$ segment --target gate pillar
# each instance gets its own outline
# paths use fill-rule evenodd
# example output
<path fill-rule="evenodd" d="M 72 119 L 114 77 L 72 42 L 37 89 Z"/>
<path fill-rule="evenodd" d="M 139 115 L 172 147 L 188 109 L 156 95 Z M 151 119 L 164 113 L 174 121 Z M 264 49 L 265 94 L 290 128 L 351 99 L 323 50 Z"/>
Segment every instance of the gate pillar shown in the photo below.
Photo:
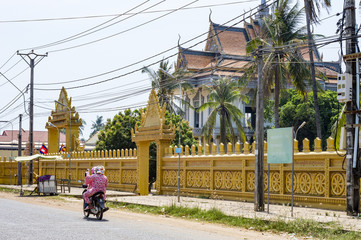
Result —
<path fill-rule="evenodd" d="M 137 181 L 138 194 L 143 195 L 148 195 L 149 175 L 149 148 L 150 142 L 155 141 L 157 145 L 157 173 L 156 186 L 158 193 L 161 193 L 161 188 L 162 174 L 161 170 L 162 162 L 162 157 L 164 156 L 165 148 L 169 146 L 175 135 L 175 127 L 170 123 L 169 125 L 165 124 L 165 118 L 166 106 L 161 107 L 155 90 L 153 89 L 149 96 L 148 105 L 145 112 L 141 111 L 141 121 L 140 126 L 136 125 L 134 130 L 132 128 L 132 139 L 137 145 L 137 175 L 138 183 Z"/>

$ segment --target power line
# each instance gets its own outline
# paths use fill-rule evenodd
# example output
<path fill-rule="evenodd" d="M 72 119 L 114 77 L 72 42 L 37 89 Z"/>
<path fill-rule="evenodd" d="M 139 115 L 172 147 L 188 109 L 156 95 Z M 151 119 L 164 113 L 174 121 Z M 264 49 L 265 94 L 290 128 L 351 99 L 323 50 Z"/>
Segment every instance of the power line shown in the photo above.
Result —
<path fill-rule="evenodd" d="M 159 53 L 138 61 L 117 69 L 112 70 L 104 73 L 99 74 L 84 78 L 63 82 L 61 84 L 72 82 L 72 83 L 86 80 L 94 78 L 112 73 L 125 69 L 138 64 L 156 57 L 179 47 L 175 46 Z M 137 69 L 124 74 L 93 83 L 86 84 L 78 86 L 72 87 L 67 87 L 67 89 L 73 89 L 85 87 L 95 85 L 106 82 L 114 80 L 118 78 L 126 76 L 141 70 L 144 67 Z M 243 17 L 248 13 L 258 8 L 256 7 L 228 21 L 224 24 L 231 22 L 238 18 Z M 209 32 L 205 32 L 189 40 L 182 43 L 181 45 L 188 43 L 208 33 Z M 188 48 L 192 48 L 206 41 L 210 38 L 218 34 L 220 33 L 212 35 L 201 41 Z M 51 91 L 55 90 L 57 91 L 61 89 L 57 88 L 36 88 L 36 90 L 42 90 Z M 241 20 L 219 32 L 221 33 L 245 20 L 245 18 Z M 168 59 L 178 54 L 178 52 L 167 57 L 163 58 L 164 61 Z M 149 67 L 158 63 L 162 61 L 162 60 L 159 60 L 145 67 Z M 56 85 L 60 83 L 48 83 L 46 84 L 40 84 L 43 85 Z M 255 13 L 251 14 L 247 18 L 249 18 L 257 14 L 258 12 L 257 10 Z M 267 7 L 273 4 L 273 3 L 278 0 L 274 0 L 273 2 L 267 5 Z"/>
<path fill-rule="evenodd" d="M 77 106 L 77 110 L 79 111 L 83 111 L 83 109 L 94 109 L 94 107 L 99 106 L 103 106 L 109 104 L 126 99 L 130 97 L 132 97 L 140 95 L 150 91 L 153 88 L 149 86 L 144 88 L 136 87 L 132 89 L 129 89 L 122 91 L 127 93 L 122 95 L 112 98 L 108 98 L 104 100 L 88 103 L 84 105 Z M 168 78 L 164 79 L 164 81 L 160 87 L 163 88 L 170 88 L 174 86 L 178 86 L 179 85 L 179 81 L 182 83 L 189 81 L 193 81 L 190 79 L 202 73 L 211 72 L 219 66 L 214 66 L 214 67 L 206 69 L 202 69 L 196 72 L 192 72 L 191 76 L 188 75 L 184 78 L 182 78 L 177 81 L 166 81 L 169 80 L 174 80 L 170 78 Z M 238 60 L 234 60 L 222 66 L 223 67 L 231 65 L 234 63 L 238 62 Z M 108 97 L 109 95 L 105 96 Z M 51 102 L 53 101 L 48 101 Z"/>
<path fill-rule="evenodd" d="M 21 59 L 20 59 L 8 69 L 5 71 L 4 70 L 4 74 L 6 74 L 8 72 L 21 62 Z"/>
<path fill-rule="evenodd" d="M 0 114 L 1 114 L 11 107 L 22 95 L 24 91 L 27 87 L 17 95 L 6 105 L 1 109 L 0 110 Z"/>
<path fill-rule="evenodd" d="M 120 15 L 118 14 L 105 14 L 103 15 L 95 15 L 81 16 L 69 17 L 51 18 L 29 19 L 1 20 L 0 23 L 17 23 L 36 22 L 54 21 L 75 20 L 84 19 L 99 18 L 112 17 Z M 206 5 L 201 6 L 189 7 L 181 9 L 182 10 L 188 10 L 205 8 L 214 7 L 219 7 L 228 5 L 232 5 L 260 1 L 258 0 L 246 0 L 242 1 L 232 2 L 218 4 Z M 164 9 L 162 10 L 157 10 L 142 12 L 142 14 L 150 14 L 173 11 L 175 9 Z M 122 15 L 130 15 L 135 14 L 130 12 Z"/>
<path fill-rule="evenodd" d="M 10 80 L 2 73 L 0 71 L 0 75 L 1 75 L 9 82 L 21 93 L 24 99 L 24 109 L 26 113 L 27 114 L 28 114 L 26 110 L 25 101 L 25 97 L 23 92 Z M 26 88 L 27 90 L 27 87 Z"/>
<path fill-rule="evenodd" d="M 30 68 L 28 64 L 25 69 L 24 69 L 16 75 L 9 79 L 12 80 L 16 78 L 26 71 L 29 67 Z M 36 65 L 42 60 L 40 59 L 41 60 L 36 60 L 35 65 Z M 0 87 L 8 83 L 9 82 L 4 82 L 4 83 L 0 85 Z"/>
<path fill-rule="evenodd" d="M 16 52 L 14 52 L 14 54 L 10 56 L 10 58 L 6 61 L 5 62 L 2 66 L 1 64 L 0 71 L 16 54 Z"/>
<path fill-rule="evenodd" d="M 151 0 L 148 0 L 144 2 L 129 10 L 122 14 L 118 15 L 115 17 L 102 23 L 95 26 L 89 29 L 79 33 L 63 39 L 47 44 L 32 48 L 29 48 L 25 50 L 34 49 L 39 49 L 47 47 L 49 47 L 65 43 L 86 36 L 104 29 L 119 23 L 137 15 L 141 13 L 141 12 L 154 7 L 167 0 L 164 0 L 153 5 L 149 7 L 126 18 L 118 21 L 109 25 L 103 27 L 99 29 L 96 29 L 118 18 L 141 6 L 150 1 Z"/>
<path fill-rule="evenodd" d="M 122 31 L 115 34 L 110 35 L 106 37 L 101 38 L 85 43 L 73 46 L 55 50 L 49 51 L 49 53 L 51 53 L 63 51 L 72 49 L 84 46 L 98 42 L 108 39 L 133 30 L 150 23 L 162 18 L 173 13 L 186 6 L 188 6 L 194 3 L 199 1 L 200 0 L 195 0 L 192 2 L 187 4 L 182 7 L 168 13 L 162 15 L 158 17 L 152 19 L 143 23 L 130 28 Z"/>

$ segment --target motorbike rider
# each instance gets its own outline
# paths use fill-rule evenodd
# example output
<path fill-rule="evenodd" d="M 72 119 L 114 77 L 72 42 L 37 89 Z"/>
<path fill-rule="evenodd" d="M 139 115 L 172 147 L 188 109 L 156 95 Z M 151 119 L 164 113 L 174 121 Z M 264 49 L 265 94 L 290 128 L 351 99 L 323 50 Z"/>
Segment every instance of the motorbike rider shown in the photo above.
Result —
<path fill-rule="evenodd" d="M 105 170 L 103 166 L 98 166 L 100 167 L 94 167 L 94 174 L 90 175 L 89 172 L 89 168 L 86 172 L 85 182 L 88 186 L 88 187 L 87 191 L 83 193 L 83 197 L 87 206 L 86 206 L 85 210 L 88 210 L 94 208 L 91 203 L 89 198 L 94 194 L 100 191 L 104 192 L 104 199 L 106 198 L 105 193 L 106 193 L 106 189 L 108 185 L 108 180 L 106 176 L 104 174 L 104 170 Z"/>

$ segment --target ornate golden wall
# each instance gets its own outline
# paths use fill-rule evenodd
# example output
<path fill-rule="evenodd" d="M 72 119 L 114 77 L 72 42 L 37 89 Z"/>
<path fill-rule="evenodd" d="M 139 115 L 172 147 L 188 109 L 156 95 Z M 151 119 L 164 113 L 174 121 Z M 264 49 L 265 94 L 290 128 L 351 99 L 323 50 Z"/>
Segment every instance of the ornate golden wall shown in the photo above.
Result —
<path fill-rule="evenodd" d="M 181 159 L 181 194 L 191 196 L 208 196 L 212 198 L 228 199 L 253 202 L 254 184 L 255 176 L 254 172 L 255 164 L 255 154 L 248 152 L 249 147 L 246 142 L 244 152 L 241 153 L 240 145 L 236 144 L 234 152 L 231 145 L 227 145 L 228 154 L 222 145 L 218 148 L 214 145 L 210 146 L 206 145 L 201 154 L 195 153 L 195 146 L 190 149 L 186 147 Z M 295 174 L 294 197 L 296 205 L 309 206 L 344 210 L 346 202 L 345 197 L 346 191 L 345 170 L 343 170 L 343 158 L 336 153 L 333 148 L 333 139 L 329 138 L 327 151 L 321 151 L 319 138 L 315 140 L 315 151 L 310 151 L 309 142 L 306 138 L 303 143 L 304 151 L 300 153 L 297 148 L 297 142 L 295 142 Z M 272 164 L 270 168 L 270 203 L 291 203 L 292 177 L 292 164 Z M 162 157 L 162 180 L 163 184 L 160 189 L 163 194 L 175 195 L 177 191 L 178 154 L 174 154 L 174 150 L 170 147 L 166 152 L 168 156 Z M 265 153 L 265 170 L 264 177 L 266 194 L 268 190 L 268 176 L 267 153 Z"/>
<path fill-rule="evenodd" d="M 71 166 L 70 170 L 71 174 L 71 186 L 82 186 L 80 181 L 84 181 L 84 174 L 87 169 L 91 169 L 91 167 L 98 165 L 103 165 L 106 170 L 106 175 L 109 181 L 109 189 L 114 189 L 133 192 L 135 189 L 137 181 L 137 153 L 136 149 L 122 149 L 122 150 L 87 152 L 75 152 L 71 154 Z M 59 161 L 45 160 L 41 160 L 38 166 L 38 161 L 34 161 L 34 173 L 37 175 L 55 175 L 57 180 L 64 179 L 68 179 L 69 173 L 69 163 L 68 153 L 61 154 L 64 160 Z M 0 184 L 10 184 L 10 179 L 11 165 L 9 161 L 0 160 Z M 17 163 L 12 162 L 13 182 L 14 185 L 18 179 L 14 175 L 17 171 Z M 25 183 L 25 174 L 27 174 L 27 168 L 23 162 L 22 164 L 22 169 L 23 183 Z"/>
<path fill-rule="evenodd" d="M 181 159 L 181 194 L 191 196 L 208 196 L 212 198 L 228 199 L 253 202 L 255 155 L 249 151 L 250 147 L 246 142 L 242 152 L 240 145 L 236 144 L 233 152 L 232 145 L 227 145 L 228 153 L 221 144 L 218 150 L 216 145 L 202 147 L 198 145 L 198 153 L 194 145 L 191 149 L 185 146 Z M 295 142 L 295 176 L 294 197 L 296 205 L 345 210 L 346 201 L 345 197 L 346 185 L 343 158 L 336 153 L 333 148 L 333 139 L 329 138 L 326 151 L 322 151 L 320 147 L 320 139 L 315 139 L 315 150 L 310 152 L 308 139 L 303 140 L 303 152 L 299 152 L 297 148 L 297 142 Z M 127 191 L 133 191 L 137 182 L 137 155 L 136 150 L 132 150 L 72 153 L 71 167 L 72 185 L 81 185 L 76 181 L 84 179 L 84 171 L 94 165 L 104 165 L 110 184 L 109 188 Z M 270 203 L 291 203 L 291 164 L 272 164 L 270 170 Z M 165 154 L 157 164 L 161 179 L 157 185 L 158 192 L 162 194 L 174 195 L 177 191 L 178 154 L 174 154 L 174 149 L 170 147 L 165 149 Z M 55 174 L 57 179 L 68 178 L 68 161 L 67 154 L 63 154 L 63 161 L 41 161 L 38 169 L 37 161 L 34 162 L 34 172 L 42 174 Z M 1 160 L 0 165 L 0 183 L 8 185 L 10 177 L 10 162 Z M 267 175 L 267 153 L 265 153 L 265 192 L 268 192 Z M 13 174 L 16 174 L 16 164 L 13 163 Z M 15 176 L 12 183 L 16 183 Z"/>

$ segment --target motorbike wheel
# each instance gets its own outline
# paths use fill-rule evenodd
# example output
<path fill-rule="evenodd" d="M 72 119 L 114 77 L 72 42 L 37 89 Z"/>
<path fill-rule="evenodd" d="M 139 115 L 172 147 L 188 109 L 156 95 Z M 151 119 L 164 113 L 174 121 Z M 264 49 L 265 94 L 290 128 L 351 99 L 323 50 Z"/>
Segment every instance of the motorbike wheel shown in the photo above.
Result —
<path fill-rule="evenodd" d="M 98 220 L 102 220 L 103 216 L 103 209 L 100 207 L 98 207 L 98 211 L 97 212 L 96 217 Z"/>

